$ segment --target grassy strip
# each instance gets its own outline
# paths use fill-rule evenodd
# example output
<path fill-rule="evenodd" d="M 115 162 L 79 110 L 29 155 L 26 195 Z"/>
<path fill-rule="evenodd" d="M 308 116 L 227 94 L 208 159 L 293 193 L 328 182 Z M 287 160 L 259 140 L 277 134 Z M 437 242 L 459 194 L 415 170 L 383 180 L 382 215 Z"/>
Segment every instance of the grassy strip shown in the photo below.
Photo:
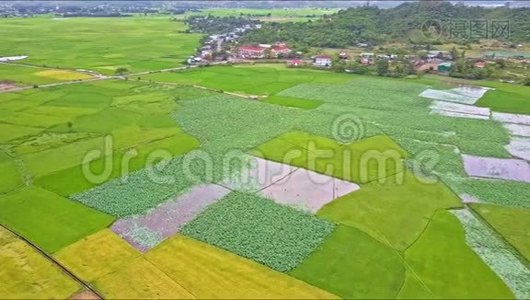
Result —
<path fill-rule="evenodd" d="M 266 103 L 280 105 L 284 106 L 291 107 L 306 109 L 312 109 L 316 108 L 322 104 L 324 103 L 322 102 L 313 100 L 303 99 L 290 97 L 286 97 L 274 95 L 268 97 L 261 101 Z"/>

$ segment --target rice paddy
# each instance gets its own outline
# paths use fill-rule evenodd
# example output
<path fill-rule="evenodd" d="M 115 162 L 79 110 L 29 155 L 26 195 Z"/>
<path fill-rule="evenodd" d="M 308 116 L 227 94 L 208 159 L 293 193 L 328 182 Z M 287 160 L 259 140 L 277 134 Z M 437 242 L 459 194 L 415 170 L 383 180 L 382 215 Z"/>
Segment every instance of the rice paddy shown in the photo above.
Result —
<path fill-rule="evenodd" d="M 2 269 L 0 276 L 2 283 L 0 287 L 0 295 L 5 298 L 68 298 L 81 288 L 80 285 L 29 245 L 2 227 L 0 227 L 0 248 L 2 252 L 0 255 L 0 262 Z"/>
<path fill-rule="evenodd" d="M 490 162 L 514 162 L 527 164 L 527 88 L 484 82 L 484 86 L 495 90 L 449 86 L 439 83 L 439 78 L 397 79 L 288 68 L 279 64 L 238 64 L 143 74 L 141 80 L 105 79 L 0 93 L 0 224 L 28 240 L 106 298 L 524 298 L 530 294 L 527 283 L 529 184 L 524 170 L 513 176 L 503 164 L 492 170 Z M 110 75 L 120 66 L 132 71 L 155 71 L 179 65 L 197 46 L 200 35 L 184 33 L 184 22 L 137 15 L 130 18 L 111 18 L 105 25 L 90 18 L 69 18 L 59 21 L 47 18 L 1 20 L 8 47 L 0 50 L 28 54 L 23 65 L 0 65 L 0 78 L 15 82 L 17 86 L 87 79 L 75 69 L 87 69 Z M 23 241 L 0 228 L 0 261 L 7 269 L 0 272 L 0 298 L 46 297 L 65 298 L 84 291 L 78 283 Z M 104 47 L 88 41 L 99 40 L 106 35 L 110 43 Z M 471 168 L 467 158 L 485 159 Z"/>
<path fill-rule="evenodd" d="M 171 21 L 167 18 L 152 18 L 136 16 L 129 18 L 107 18 L 104 23 L 98 18 L 66 18 L 58 20 L 52 18 L 10 19 L 2 20 L 2 28 L 0 32 L 4 42 L 0 47 L 0 52 L 6 55 L 17 55 L 22 53 L 29 57 L 22 62 L 34 65 L 78 69 L 91 69 L 104 74 L 113 74 L 117 68 L 123 67 L 131 71 L 155 70 L 179 66 L 195 48 L 200 38 L 200 34 L 188 34 L 180 33 L 187 28 L 183 21 Z"/>

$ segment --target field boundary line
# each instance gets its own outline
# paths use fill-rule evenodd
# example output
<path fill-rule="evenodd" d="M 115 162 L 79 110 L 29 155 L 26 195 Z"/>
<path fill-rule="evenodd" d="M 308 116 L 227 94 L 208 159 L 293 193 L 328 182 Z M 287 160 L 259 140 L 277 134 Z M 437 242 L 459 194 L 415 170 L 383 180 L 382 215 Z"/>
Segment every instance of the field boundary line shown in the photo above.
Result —
<path fill-rule="evenodd" d="M 147 262 L 165 275 L 172 281 L 186 291 L 195 298 L 198 299 L 200 298 L 198 297 L 190 291 L 175 280 L 164 271 L 157 266 L 152 262 L 144 255 L 140 256 Z"/>
<path fill-rule="evenodd" d="M 91 292 L 101 299 L 106 299 L 88 283 L 78 277 L 72 272 L 58 261 L 52 256 L 30 241 L 16 232 L 5 225 L 0 223 L 0 226 L 8 231 L 24 242 L 35 250 L 43 256 L 54 265 L 60 269 L 64 273 L 78 283 L 87 290 Z"/>

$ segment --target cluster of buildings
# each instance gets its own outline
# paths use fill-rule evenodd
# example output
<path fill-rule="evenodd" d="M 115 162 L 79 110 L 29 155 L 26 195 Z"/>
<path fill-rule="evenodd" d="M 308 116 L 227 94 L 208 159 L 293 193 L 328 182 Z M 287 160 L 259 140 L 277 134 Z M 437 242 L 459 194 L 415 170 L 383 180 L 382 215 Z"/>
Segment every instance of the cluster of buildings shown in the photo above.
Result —
<path fill-rule="evenodd" d="M 285 56 L 291 53 L 293 51 L 284 43 L 277 43 L 272 45 L 270 44 L 246 45 L 239 46 L 237 49 L 237 56 L 242 59 L 253 59 L 272 58 L 276 58 Z"/>
<path fill-rule="evenodd" d="M 222 60 L 227 58 L 224 56 L 220 56 L 216 59 L 215 54 L 222 52 L 224 48 L 223 45 L 226 43 L 236 43 L 242 36 L 246 32 L 253 29 L 257 29 L 261 28 L 261 24 L 246 24 L 242 26 L 235 28 L 231 31 L 227 33 L 223 34 L 219 34 L 211 35 L 206 39 L 202 46 L 199 50 L 195 58 L 200 58 L 201 60 Z"/>

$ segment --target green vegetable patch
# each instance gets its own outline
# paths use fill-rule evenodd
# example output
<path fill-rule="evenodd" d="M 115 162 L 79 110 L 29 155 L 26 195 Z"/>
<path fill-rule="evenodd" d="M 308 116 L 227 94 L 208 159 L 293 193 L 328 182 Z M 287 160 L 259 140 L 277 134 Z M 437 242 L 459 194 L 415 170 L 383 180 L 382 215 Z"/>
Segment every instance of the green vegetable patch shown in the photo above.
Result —
<path fill-rule="evenodd" d="M 259 262 L 273 269 L 284 272 L 293 269 L 307 256 L 319 246 L 322 242 L 333 230 L 335 225 L 330 222 L 298 211 L 289 207 L 279 205 L 270 200 L 246 193 L 233 192 L 218 202 L 212 205 L 194 220 L 186 225 L 180 232 L 189 236 Z"/>

